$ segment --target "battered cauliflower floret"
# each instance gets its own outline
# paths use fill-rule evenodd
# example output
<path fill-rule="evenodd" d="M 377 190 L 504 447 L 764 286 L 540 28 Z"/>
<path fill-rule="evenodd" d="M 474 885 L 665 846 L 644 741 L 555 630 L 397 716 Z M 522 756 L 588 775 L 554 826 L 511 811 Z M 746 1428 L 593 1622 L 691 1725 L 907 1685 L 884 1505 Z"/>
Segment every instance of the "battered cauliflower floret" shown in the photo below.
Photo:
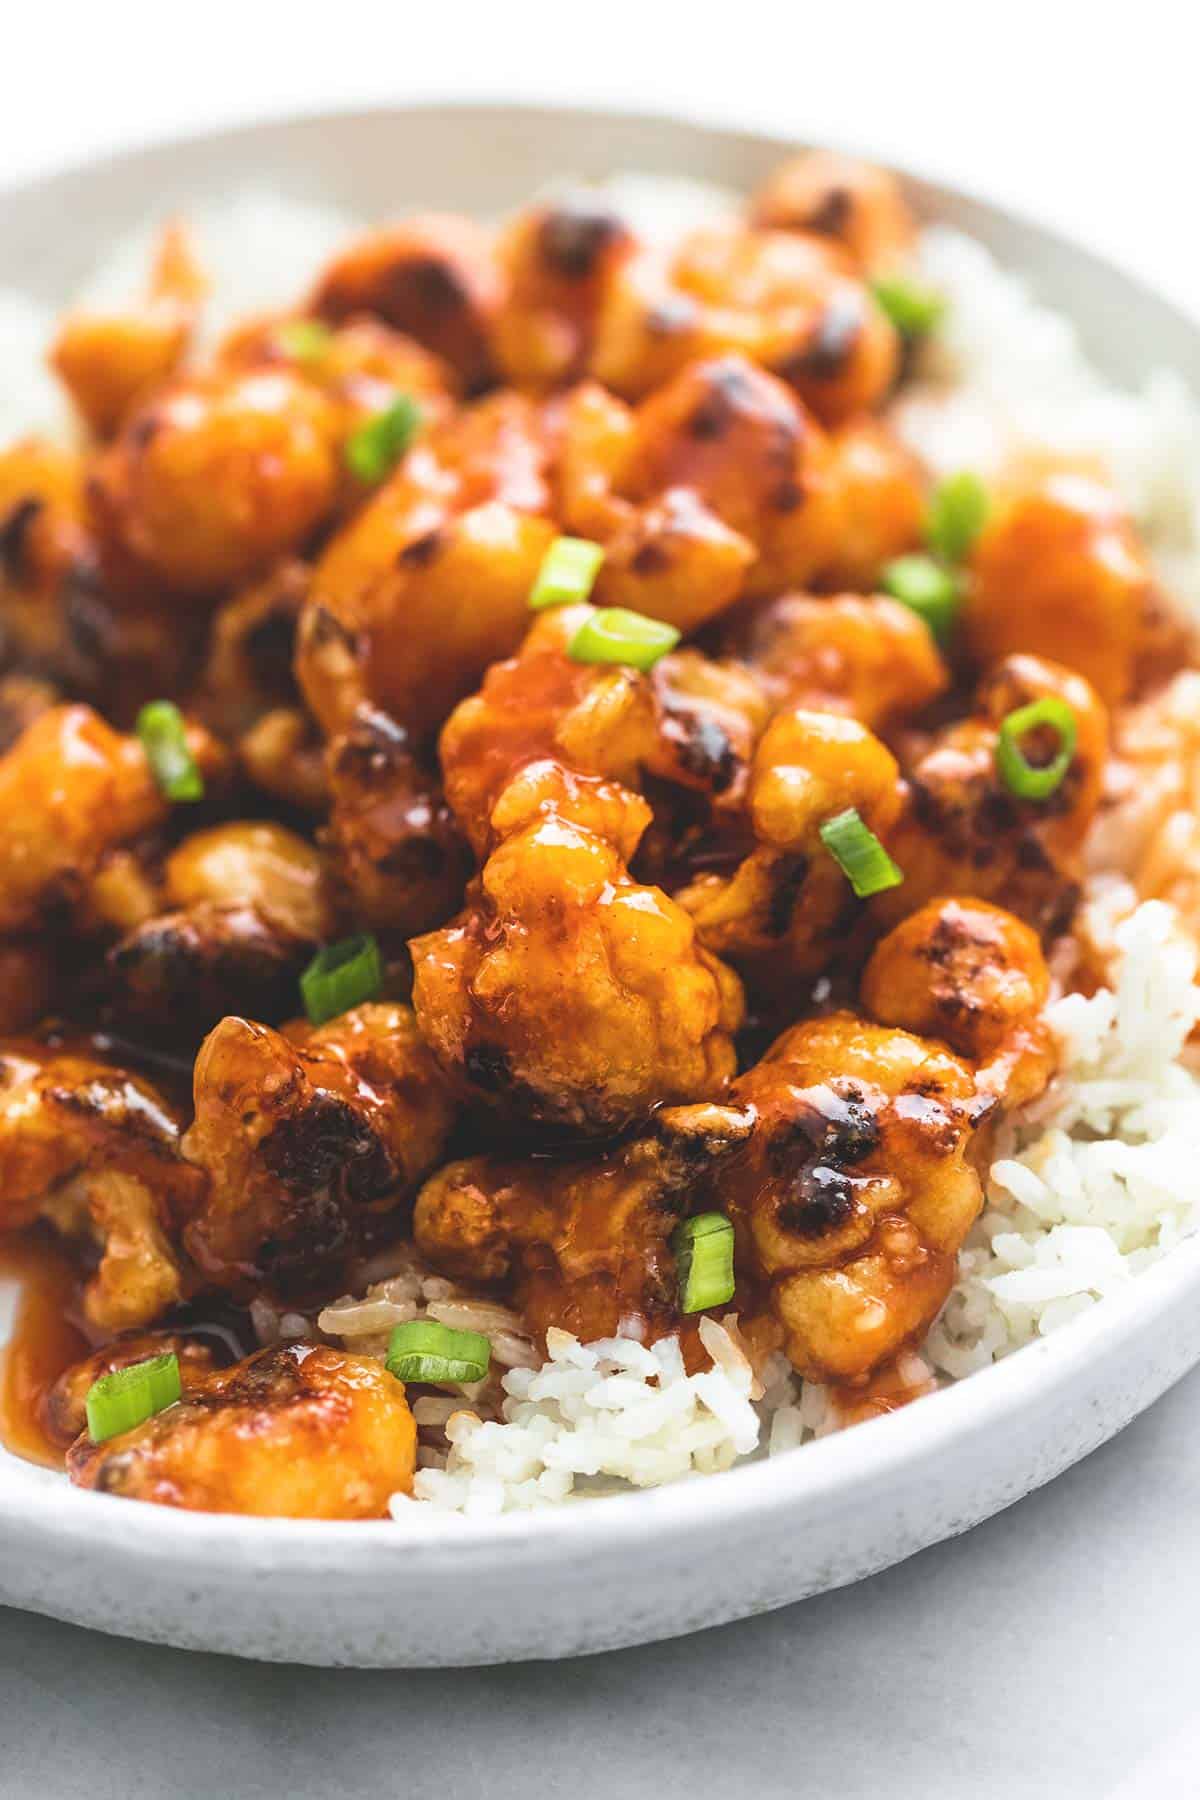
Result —
<path fill-rule="evenodd" d="M 591 346 L 597 314 L 604 303 L 608 282 L 638 247 L 630 229 L 599 194 L 584 189 L 569 192 L 517 215 L 501 233 L 496 255 L 505 280 L 505 298 L 492 327 L 493 348 L 503 378 L 523 387 L 539 389 L 554 387 L 580 373 Z"/>
<path fill-rule="evenodd" d="M 112 730 L 89 706 L 59 706 L 37 718 L 0 761 L 0 931 L 10 933 L 45 924 L 57 913 L 70 912 L 84 897 L 109 852 L 163 823 L 171 810 L 154 780 L 140 740 Z M 219 752 L 201 728 L 189 726 L 189 746 L 202 771 L 210 774 L 219 768 Z"/>
<path fill-rule="evenodd" d="M 20 1229 L 40 1218 L 49 1221 L 66 1237 L 95 1244 L 100 1261 L 84 1292 L 85 1313 L 96 1328 L 130 1330 L 150 1323 L 185 1294 L 187 1279 L 172 1233 L 175 1215 L 193 1201 L 202 1179 L 180 1157 L 180 1119 L 169 1101 L 147 1081 L 88 1054 L 56 1049 L 32 1040 L 7 1040 L 0 1051 L 0 1230 Z"/>
<path fill-rule="evenodd" d="M 265 1283 L 283 1294 L 306 1294 L 338 1279 L 372 1215 L 397 1209 L 443 1153 L 454 1116 L 454 1103 L 407 1007 L 389 1002 L 362 1005 L 317 1028 L 301 1021 L 280 1030 L 228 1016 L 208 1035 L 197 1059 L 194 1076 L 195 1119 L 182 1144 L 185 1156 L 208 1176 L 207 1187 L 184 1228 L 185 1244 L 201 1270 L 215 1284 L 240 1291 L 250 1283 Z"/>
<path fill-rule="evenodd" d="M 1045 1089 L 1056 1062 L 1054 1039 L 1042 1015 L 1049 993 L 1049 975 L 1037 935 L 1030 927 L 1001 908 L 973 899 L 940 898 L 927 904 L 899 925 L 877 945 L 864 970 L 860 990 L 863 1005 L 876 1021 L 942 1041 L 976 1065 L 978 1089 L 1010 1105 L 1020 1105 Z"/>
<path fill-rule="evenodd" d="M 820 835 L 822 825 L 853 807 L 869 830 L 887 843 L 902 806 L 903 792 L 895 757 L 870 730 L 844 715 L 790 707 L 777 714 L 759 741 L 749 779 L 745 814 L 755 845 L 731 872 L 701 873 L 675 896 L 693 918 L 702 944 L 759 977 L 777 993 L 780 979 L 806 980 L 820 973 L 833 956 L 851 961 L 867 928 L 866 902 L 859 900 Z"/>
<path fill-rule="evenodd" d="M 971 1159 L 973 1136 L 996 1102 L 978 1093 L 970 1066 L 939 1044 L 841 1012 L 794 1026 L 735 1085 L 731 1100 L 752 1110 L 757 1123 L 746 1151 L 722 1177 L 721 1194 L 738 1231 L 738 1267 L 757 1271 L 793 1367 L 816 1381 L 860 1382 L 903 1347 L 921 1341 L 953 1285 L 958 1250 L 982 1205 L 982 1188 Z"/>
<path fill-rule="evenodd" d="M 348 728 L 356 704 L 364 698 L 392 713 L 409 730 L 427 734 L 479 679 L 487 665 L 515 648 L 528 621 L 527 597 L 555 533 L 545 472 L 549 446 L 541 413 L 520 395 L 502 394 L 458 416 L 415 448 L 359 515 L 333 538 L 313 571 L 312 602 L 301 631 L 296 670 L 306 700 L 329 736 Z M 357 680 L 351 683 L 342 664 L 347 648 Z"/>
<path fill-rule="evenodd" d="M 977 688 L 975 713 L 935 734 L 905 767 L 907 790 L 904 811 L 888 838 L 888 847 L 904 874 L 903 884 L 874 902 L 880 921 L 886 925 L 940 895 L 970 895 L 1004 904 L 1049 941 L 1066 927 L 1078 901 L 1083 841 L 1099 803 L 1108 744 L 1107 713 L 1085 678 L 1035 656 L 1011 656 L 991 670 Z M 1023 799 L 1009 789 L 996 764 L 999 726 L 1009 713 L 1046 696 L 1066 702 L 1074 716 L 1078 735 L 1073 759 L 1060 785 L 1045 799 Z M 1045 761 L 1057 752 L 1060 740 L 1048 733 Z M 1031 744 L 1026 752 L 1036 759 L 1042 750 Z"/>
<path fill-rule="evenodd" d="M 717 1104 L 661 1109 L 646 1135 L 586 1159 L 511 1159 L 484 1155 L 449 1164 L 428 1180 L 418 1196 L 414 1216 L 414 1241 L 435 1268 L 469 1283 L 498 1284 L 515 1299 L 529 1329 L 542 1338 L 551 1326 L 569 1331 L 585 1342 L 625 1332 L 651 1339 L 679 1329 L 677 1264 L 669 1242 L 674 1227 L 688 1210 L 698 1181 L 717 1175 L 751 1134 L 752 1114 Z"/>
<path fill-rule="evenodd" d="M 87 1428 L 86 1402 L 89 1389 L 100 1377 L 162 1355 L 173 1354 L 178 1358 L 182 1390 L 187 1394 L 211 1374 L 218 1363 L 211 1346 L 202 1340 L 166 1331 L 128 1333 L 67 1368 L 44 1393 L 38 1409 L 39 1421 L 50 1441 L 65 1451 Z"/>
<path fill-rule="evenodd" d="M 734 1070 L 732 1034 L 741 1020 L 741 990 L 736 977 L 698 944 L 691 920 L 665 893 L 632 880 L 626 864 L 650 816 L 636 795 L 592 777 L 571 777 L 555 764 L 541 764 L 508 788 L 492 817 L 499 841 L 480 874 L 478 894 L 455 924 L 413 940 L 414 1004 L 421 1030 L 441 1063 L 460 1082 L 520 1117 L 588 1133 L 609 1132 L 644 1118 L 658 1104 L 721 1096 Z"/>
<path fill-rule="evenodd" d="M 217 355 L 221 365 L 236 368 L 287 368 L 307 379 L 333 402 L 339 414 L 339 437 L 344 439 L 356 426 L 392 404 L 399 393 L 417 402 L 421 424 L 426 426 L 445 417 L 458 393 L 458 383 L 451 367 L 414 340 L 369 316 L 353 318 L 333 328 L 303 317 L 285 316 L 254 320 L 234 332 Z"/>
<path fill-rule="evenodd" d="M 841 249 L 856 267 L 869 271 L 888 268 L 901 261 L 913 242 L 916 227 L 896 177 L 891 172 L 830 151 L 809 150 L 779 165 L 756 192 L 751 203 L 751 220 L 760 228 L 798 232 L 817 237 Z"/>
<path fill-rule="evenodd" d="M 365 926 L 412 935 L 445 921 L 460 905 L 472 867 L 469 851 L 443 796 L 440 779 L 417 753 L 407 733 L 391 716 L 364 703 L 356 712 L 349 730 L 330 744 L 327 758 L 331 808 L 323 836 L 331 873 L 345 897 L 347 909 Z"/>
<path fill-rule="evenodd" d="M 196 376 L 164 388 L 128 419 L 112 446 L 96 465 L 90 490 L 99 532 L 145 571 L 148 578 L 189 596 L 213 595 L 262 574 L 274 559 L 299 549 L 332 512 L 339 485 L 336 408 L 311 383 L 285 370 L 253 369 Z"/>
<path fill-rule="evenodd" d="M 66 317 L 50 350 L 50 361 L 88 427 L 100 439 L 117 430 L 128 413 L 176 371 L 187 350 L 207 283 L 185 228 L 176 221 L 160 234 L 144 300 L 116 312 L 76 311 Z"/>
<path fill-rule="evenodd" d="M 291 1344 L 267 1349 L 233 1366 L 191 1381 L 182 1399 L 138 1426 L 96 1445 L 85 1434 L 67 1454 L 68 1472 L 75 1483 L 107 1494 L 194 1510 L 292 1518 L 365 1519 L 385 1517 L 390 1495 L 411 1489 L 416 1453 L 416 1427 L 402 1386 L 379 1362 L 322 1346 Z"/>
<path fill-rule="evenodd" d="M 1020 651 L 1070 666 L 1089 681 L 1103 703 L 1111 707 L 1128 697 L 1134 685 L 1140 656 L 1153 628 L 1156 602 L 1151 566 L 1125 511 L 1110 488 L 1078 474 L 1058 472 L 1001 505 L 978 538 L 971 561 L 971 582 L 961 620 L 967 648 L 977 663 L 985 665 Z"/>
<path fill-rule="evenodd" d="M 376 316 L 440 356 L 456 370 L 469 392 L 486 385 L 493 375 L 492 334 L 505 289 L 486 233 L 466 218 L 433 214 L 414 217 L 359 237 L 329 263 L 319 279 L 310 302 L 311 312 L 336 325 L 363 313 Z"/>
<path fill-rule="evenodd" d="M 792 704 L 816 711 L 843 713 L 875 731 L 922 711 L 948 687 L 948 671 L 925 624 L 913 610 L 885 596 L 861 597 L 850 593 L 824 599 L 804 594 L 788 594 L 760 604 L 739 616 L 723 641 L 723 651 L 741 661 L 772 707 Z"/>
<path fill-rule="evenodd" d="M 637 398 L 672 378 L 688 361 L 717 353 L 738 351 L 785 378 L 824 422 L 834 424 L 882 404 L 899 368 L 899 338 L 867 288 L 849 272 L 843 254 L 818 240 L 777 231 L 760 230 L 732 221 L 701 228 L 684 240 L 665 266 L 654 251 L 627 259 L 610 283 L 596 319 L 589 373 L 621 395 Z"/>

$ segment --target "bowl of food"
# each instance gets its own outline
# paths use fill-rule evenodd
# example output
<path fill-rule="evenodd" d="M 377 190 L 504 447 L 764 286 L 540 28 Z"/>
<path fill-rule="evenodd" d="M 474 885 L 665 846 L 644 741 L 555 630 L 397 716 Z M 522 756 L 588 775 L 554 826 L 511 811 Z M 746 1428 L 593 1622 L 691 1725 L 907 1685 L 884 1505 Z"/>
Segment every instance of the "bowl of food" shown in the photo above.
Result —
<path fill-rule="evenodd" d="M 168 1644 L 315 1663 L 411 1667 L 562 1655 L 670 1636 L 846 1583 L 978 1522 L 1102 1443 L 1200 1358 L 1200 1260 L 1190 1174 L 1200 1147 L 1200 1089 L 1189 1057 L 1200 1008 L 1200 453 L 1197 328 L 1127 276 L 1035 226 L 960 194 L 834 153 L 667 119 L 500 107 L 433 107 L 273 123 L 146 151 L 6 194 L 0 274 L 0 1166 L 0 1600 Z"/>

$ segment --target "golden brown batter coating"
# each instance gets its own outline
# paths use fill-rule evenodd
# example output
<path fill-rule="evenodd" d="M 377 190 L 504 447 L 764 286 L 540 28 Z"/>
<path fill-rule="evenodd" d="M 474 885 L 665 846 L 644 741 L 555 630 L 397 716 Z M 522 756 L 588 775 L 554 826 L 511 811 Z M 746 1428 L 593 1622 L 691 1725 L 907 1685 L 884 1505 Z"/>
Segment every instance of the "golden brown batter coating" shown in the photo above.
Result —
<path fill-rule="evenodd" d="M 963 617 L 967 646 L 982 666 L 1015 653 L 1031 654 L 1065 664 L 1089 681 L 1103 703 L 1112 707 L 1129 696 L 1152 625 L 1155 599 L 1152 570 L 1124 509 L 1110 489 L 1081 475 L 1059 472 L 1001 505 L 977 542 L 971 563 L 972 580 Z"/>
<path fill-rule="evenodd" d="M 502 232 L 496 251 L 505 286 L 505 298 L 492 327 L 493 350 L 503 378 L 533 390 L 552 388 L 581 373 L 590 349 L 597 315 L 605 299 L 607 286 L 638 246 L 629 228 L 601 194 L 582 189 L 569 191 L 517 215 Z"/>
<path fill-rule="evenodd" d="M 335 325 L 361 314 L 372 314 L 446 360 L 458 373 L 469 392 L 486 384 L 493 371 L 491 337 L 504 289 L 487 234 L 464 217 L 434 214 L 417 216 L 373 232 L 353 242 L 327 265 L 311 298 L 311 311 Z"/>
<path fill-rule="evenodd" d="M 299 1021 L 281 1031 L 228 1016 L 209 1034 L 197 1058 L 194 1081 L 195 1121 L 184 1138 L 184 1155 L 208 1176 L 208 1187 L 189 1218 L 184 1235 L 188 1250 L 209 1281 L 241 1291 L 264 1283 L 286 1294 L 302 1294 L 339 1279 L 371 1215 L 396 1209 L 443 1153 L 456 1110 L 445 1083 L 418 1033 L 409 1008 L 380 1001 L 360 1006 L 317 1028 Z"/>
<path fill-rule="evenodd" d="M 295 1344 L 267 1349 L 241 1363 L 192 1382 L 180 1401 L 141 1424 L 96 1446 L 82 1435 L 67 1455 L 72 1481 L 104 1493 L 195 1510 L 292 1518 L 357 1519 L 385 1517 L 390 1494 L 411 1489 L 416 1453 L 416 1428 L 401 1385 L 376 1361 L 321 1346 Z"/>
<path fill-rule="evenodd" d="M 435 1268 L 461 1280 L 500 1284 L 514 1296 L 530 1329 L 543 1339 L 548 1328 L 568 1330 L 586 1342 L 624 1331 L 653 1338 L 679 1329 L 677 1269 L 668 1239 L 691 1202 L 697 1183 L 722 1169 L 750 1135 L 753 1119 L 748 1111 L 727 1106 L 697 1105 L 662 1109 L 645 1136 L 587 1159 L 511 1159 L 484 1155 L 449 1164 L 428 1180 L 417 1199 L 414 1220 L 415 1243 Z"/>
<path fill-rule="evenodd" d="M 689 916 L 662 891 L 633 881 L 625 864 L 648 820 L 648 809 L 628 791 L 594 778 L 569 776 L 556 764 L 542 763 L 508 786 L 492 819 L 500 840 L 481 872 L 477 896 L 455 924 L 413 940 L 414 1006 L 422 1032 L 444 1068 L 473 1090 L 523 1118 L 593 1134 L 616 1130 L 646 1117 L 655 1105 L 721 1096 L 734 1070 L 733 1034 L 743 1009 L 738 979 L 699 945 Z"/>
<path fill-rule="evenodd" d="M 864 1378 L 904 1345 L 921 1340 L 955 1280 L 956 1254 L 982 1203 L 982 1188 L 970 1158 L 973 1134 L 996 1102 L 978 1093 L 970 1065 L 934 1042 L 838 1013 L 791 1027 L 733 1089 L 734 1102 L 754 1109 L 757 1123 L 746 1154 L 725 1173 L 720 1189 L 739 1233 L 739 1266 L 755 1270 L 768 1285 L 769 1307 L 782 1330 L 785 1350 L 796 1369 L 817 1380 L 852 1381 Z"/>
<path fill-rule="evenodd" d="M 83 1294 L 89 1322 L 107 1330 L 131 1329 L 150 1323 L 185 1293 L 186 1277 L 172 1238 L 172 1217 L 192 1201 L 202 1179 L 180 1159 L 180 1118 L 169 1101 L 145 1079 L 88 1055 L 16 1038 L 0 1047 L 0 1229 L 18 1229 L 44 1217 L 66 1236 L 95 1243 L 101 1259 Z"/>

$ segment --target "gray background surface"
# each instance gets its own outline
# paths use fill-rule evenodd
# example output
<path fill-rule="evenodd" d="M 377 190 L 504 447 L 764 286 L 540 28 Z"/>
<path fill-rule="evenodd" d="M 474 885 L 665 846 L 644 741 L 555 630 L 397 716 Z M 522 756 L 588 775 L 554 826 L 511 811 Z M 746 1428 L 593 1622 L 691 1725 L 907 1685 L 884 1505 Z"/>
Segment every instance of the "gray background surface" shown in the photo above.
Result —
<path fill-rule="evenodd" d="M 351 1672 L 268 1667 L 139 1646 L 0 1608 L 0 1795 L 68 1800 L 209 1800 L 338 1800 L 341 1795 L 463 1799 L 536 1793 L 579 1800 L 674 1800 L 729 1791 L 756 1799 L 811 1794 L 846 1800 L 1044 1800 L 1170 1800 L 1200 1794 L 1197 1615 L 1200 1599 L 1200 1372 L 1080 1467 L 985 1525 L 854 1588 L 676 1643 L 564 1663 L 446 1672 Z"/>

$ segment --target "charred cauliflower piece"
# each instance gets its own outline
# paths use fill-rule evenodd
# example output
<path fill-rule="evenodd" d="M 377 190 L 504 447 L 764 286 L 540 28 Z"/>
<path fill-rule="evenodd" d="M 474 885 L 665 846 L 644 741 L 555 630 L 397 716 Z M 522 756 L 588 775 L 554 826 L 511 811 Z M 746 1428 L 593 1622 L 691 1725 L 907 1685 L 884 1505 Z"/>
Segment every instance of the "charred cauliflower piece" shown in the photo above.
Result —
<path fill-rule="evenodd" d="M 336 1281 L 360 1244 L 369 1216 L 399 1207 L 443 1152 L 455 1113 L 446 1085 L 420 1037 L 408 1007 L 376 1002 L 361 1006 L 317 1028 L 301 1022 L 279 1030 L 228 1016 L 209 1034 L 197 1059 L 194 1078 L 195 1119 L 183 1143 L 184 1154 L 208 1179 L 183 1233 L 187 1248 L 210 1282 L 237 1290 L 262 1282 L 286 1295 L 301 1295 Z"/>
<path fill-rule="evenodd" d="M 187 1393 L 207 1378 L 218 1364 L 211 1346 L 201 1340 L 166 1331 L 132 1333 L 121 1336 L 65 1370 L 46 1392 L 39 1408 L 39 1419 L 50 1441 L 65 1450 L 87 1429 L 86 1402 L 89 1389 L 102 1376 L 171 1352 L 179 1361 L 182 1390 Z"/>
<path fill-rule="evenodd" d="M 200 1511 L 289 1518 L 364 1519 L 385 1517 L 390 1494 L 410 1490 L 415 1466 L 416 1430 L 403 1387 L 378 1362 L 322 1346 L 296 1344 L 270 1348 L 232 1367 L 191 1382 L 182 1399 L 131 1430 L 96 1445 L 82 1435 L 68 1453 L 68 1471 L 75 1484 L 111 1495 Z"/>
<path fill-rule="evenodd" d="M 755 194 L 751 203 L 751 218 L 758 227 L 802 233 L 841 249 L 854 266 L 869 271 L 888 268 L 903 259 L 915 236 L 915 224 L 896 177 L 888 171 L 833 152 L 813 150 L 782 163 Z"/>
<path fill-rule="evenodd" d="M 676 1262 L 668 1239 L 690 1204 L 697 1182 L 719 1172 L 751 1134 L 753 1114 L 717 1104 L 662 1109 L 644 1136 L 591 1158 L 510 1160 L 486 1155 L 449 1164 L 426 1182 L 418 1198 L 414 1218 L 415 1242 L 434 1267 L 460 1279 L 499 1285 L 512 1294 L 530 1328 L 543 1338 L 551 1326 L 569 1331 L 586 1342 L 624 1332 L 655 1337 L 679 1329 Z"/>

